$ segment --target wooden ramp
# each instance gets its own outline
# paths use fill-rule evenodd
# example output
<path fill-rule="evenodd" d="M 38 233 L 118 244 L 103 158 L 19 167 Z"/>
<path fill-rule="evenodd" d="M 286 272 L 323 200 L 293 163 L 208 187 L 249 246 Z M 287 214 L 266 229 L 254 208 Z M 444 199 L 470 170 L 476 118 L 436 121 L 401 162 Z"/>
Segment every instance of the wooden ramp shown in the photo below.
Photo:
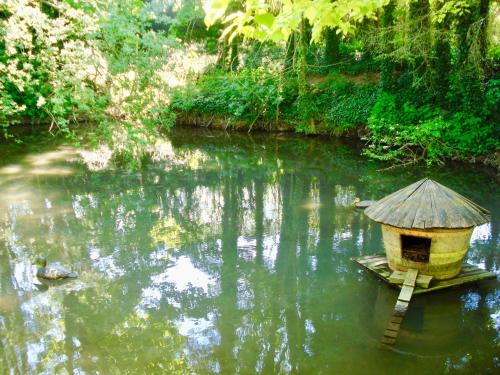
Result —
<path fill-rule="evenodd" d="M 391 319 L 384 332 L 381 342 L 382 344 L 391 346 L 395 344 L 397 336 L 398 336 L 401 324 L 408 308 L 414 290 L 418 272 L 418 270 L 410 269 L 406 272 L 401 291 L 396 302 Z"/>
<path fill-rule="evenodd" d="M 389 269 L 387 260 L 385 254 L 379 254 L 367 256 L 350 258 L 354 261 L 391 285 L 401 289 L 390 320 L 384 332 L 381 342 L 383 347 L 389 347 L 394 345 L 398 336 L 401 325 L 413 294 L 420 294 L 457 286 L 474 282 L 486 279 L 492 279 L 498 276 L 494 273 L 479 268 L 479 267 L 464 263 L 459 275 L 449 280 L 433 280 L 431 276 L 423 275 L 419 275 L 417 269 L 409 269 L 407 272 L 393 271 Z"/>
<path fill-rule="evenodd" d="M 415 295 L 458 286 L 461 285 L 475 282 L 486 279 L 494 279 L 498 276 L 495 273 L 484 270 L 476 266 L 464 262 L 460 274 L 453 278 L 448 280 L 431 280 L 428 276 L 422 275 L 418 275 L 416 279 L 416 285 L 413 292 Z M 360 257 L 353 257 L 351 259 L 373 273 L 378 277 L 395 287 L 399 288 L 403 288 L 402 278 L 404 273 L 391 271 L 388 266 L 385 254 L 372 255 Z"/>

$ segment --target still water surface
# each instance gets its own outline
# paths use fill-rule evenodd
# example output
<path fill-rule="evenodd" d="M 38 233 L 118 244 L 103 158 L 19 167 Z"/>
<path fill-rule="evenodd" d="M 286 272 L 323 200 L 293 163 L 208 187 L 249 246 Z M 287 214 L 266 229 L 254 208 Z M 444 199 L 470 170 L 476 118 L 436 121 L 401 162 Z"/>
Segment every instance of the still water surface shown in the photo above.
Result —
<path fill-rule="evenodd" d="M 418 168 L 379 173 L 380 166 L 359 156 L 358 148 L 338 141 L 267 135 L 248 136 L 176 129 L 161 146 L 153 161 L 136 173 L 112 167 L 89 171 L 71 147 L 50 142 L 43 147 L 0 145 L 0 374 L 191 374 L 273 374 L 483 374 L 499 372 L 500 290 L 497 280 L 414 298 L 394 351 L 382 350 L 377 345 L 398 293 L 351 262 L 349 257 L 379 253 L 383 249 L 380 227 L 351 206 L 355 198 L 376 199 L 428 175 L 491 210 L 492 222 L 475 229 L 467 261 L 500 274 L 498 250 L 500 209 L 497 177 L 466 165 L 430 169 Z M 33 276 L 32 259 L 39 254 L 71 266 L 81 277 L 63 284 L 40 284 Z"/>

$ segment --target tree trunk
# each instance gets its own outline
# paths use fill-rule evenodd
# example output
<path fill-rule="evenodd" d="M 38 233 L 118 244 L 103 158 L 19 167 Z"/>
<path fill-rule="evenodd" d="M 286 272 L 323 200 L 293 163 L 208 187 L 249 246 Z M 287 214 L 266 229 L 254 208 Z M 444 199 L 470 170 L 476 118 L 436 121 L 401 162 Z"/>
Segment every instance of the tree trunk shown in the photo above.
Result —
<path fill-rule="evenodd" d="M 436 23 L 435 28 L 434 42 L 432 50 L 431 71 L 431 85 L 433 93 L 439 103 L 444 103 L 449 87 L 449 77 L 451 70 L 451 51 L 449 38 L 451 18 L 447 15 L 440 23 Z M 444 5 L 444 1 L 438 4 L 437 11 Z"/>
<path fill-rule="evenodd" d="M 381 23 L 383 28 L 383 32 L 385 37 L 386 43 L 384 47 L 384 54 L 387 55 L 393 51 L 393 46 L 394 32 L 392 29 L 395 20 L 394 13 L 396 6 L 396 0 L 391 0 L 384 8 L 383 13 L 381 17 Z M 380 82 L 383 90 L 390 91 L 393 87 L 395 82 L 394 71 L 394 64 L 390 57 L 385 56 L 381 63 L 381 77 Z"/>
<path fill-rule="evenodd" d="M 299 97 L 304 97 L 307 93 L 306 68 L 306 58 L 307 48 L 306 43 L 305 22 L 302 18 L 299 39 L 299 46 L 298 50 L 299 54 L 298 59 L 298 83 Z"/>
<path fill-rule="evenodd" d="M 232 41 L 231 45 L 230 64 L 230 68 L 233 72 L 237 71 L 239 64 L 238 48 L 239 44 L 239 38 L 234 38 Z"/>
<path fill-rule="evenodd" d="M 285 70 L 287 71 L 293 67 L 295 63 L 296 40 L 296 34 L 295 32 L 290 35 L 290 36 L 288 40 L 287 45 L 285 60 Z"/>
<path fill-rule="evenodd" d="M 326 65 L 331 66 L 339 61 L 339 55 L 340 37 L 338 33 L 337 35 L 337 30 L 332 28 L 327 28 L 324 35 L 325 39 L 324 60 Z"/>
<path fill-rule="evenodd" d="M 456 68 L 467 74 L 478 75 L 482 78 L 487 70 L 487 58 L 486 60 L 488 42 L 487 33 L 487 26 L 490 0 L 477 0 L 471 4 L 467 12 L 463 12 L 456 20 L 456 27 L 455 32 L 458 48 Z"/>
<path fill-rule="evenodd" d="M 479 31 L 479 45 L 480 61 L 481 69 L 483 74 L 487 72 L 488 68 L 487 63 L 487 52 L 488 42 L 487 35 L 488 17 L 490 1 L 488 0 L 480 0 L 479 5 L 480 28 Z"/>
<path fill-rule="evenodd" d="M 226 40 L 223 40 L 223 41 L 219 43 L 219 48 L 216 65 L 219 68 L 223 69 L 227 69 L 227 58 L 229 46 Z"/>
<path fill-rule="evenodd" d="M 414 75 L 414 82 L 415 86 L 419 86 L 427 81 L 427 75 L 429 67 L 428 57 L 430 56 L 431 45 L 430 30 L 430 9 L 429 0 L 411 0 L 409 6 L 409 19 L 410 31 L 409 35 L 410 39 L 410 66 Z"/>
<path fill-rule="evenodd" d="M 473 15 L 469 12 L 463 12 L 463 14 L 458 17 L 455 30 L 457 45 L 457 54 L 456 67 L 460 70 L 465 69 L 470 47 L 470 38 L 467 38 L 468 33 L 471 26 L 473 22 Z"/>

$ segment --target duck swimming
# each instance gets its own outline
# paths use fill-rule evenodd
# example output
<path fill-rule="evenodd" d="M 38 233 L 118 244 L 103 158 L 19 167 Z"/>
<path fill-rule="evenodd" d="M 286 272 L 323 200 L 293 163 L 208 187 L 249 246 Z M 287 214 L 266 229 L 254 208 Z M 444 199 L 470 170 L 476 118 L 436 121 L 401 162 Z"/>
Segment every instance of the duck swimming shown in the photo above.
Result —
<path fill-rule="evenodd" d="M 79 276 L 75 273 L 70 271 L 63 266 L 59 263 L 52 263 L 47 266 L 47 261 L 45 257 L 41 256 L 38 256 L 34 263 L 38 266 L 36 276 L 39 278 L 51 280 L 60 280 L 70 278 L 75 278 Z"/>

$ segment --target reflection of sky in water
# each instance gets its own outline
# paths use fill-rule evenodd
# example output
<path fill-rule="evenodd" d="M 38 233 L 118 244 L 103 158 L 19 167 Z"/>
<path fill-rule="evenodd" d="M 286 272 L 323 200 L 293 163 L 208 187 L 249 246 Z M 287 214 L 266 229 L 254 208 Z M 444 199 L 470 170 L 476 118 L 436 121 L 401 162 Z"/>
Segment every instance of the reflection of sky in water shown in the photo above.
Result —
<path fill-rule="evenodd" d="M 307 335 L 307 337 L 303 345 L 303 349 L 305 353 L 309 356 L 311 356 L 315 353 L 313 353 L 312 344 L 312 336 L 315 332 L 316 334 L 316 329 L 314 327 L 312 320 L 308 319 L 306 319 L 304 323 L 304 328 Z"/>
<path fill-rule="evenodd" d="M 356 195 L 355 194 L 355 190 L 352 188 L 354 187 L 338 185 L 336 187 L 335 185 L 336 195 L 334 201 L 336 206 L 339 207 L 345 207 L 350 208 L 353 206 L 353 202 Z"/>
<path fill-rule="evenodd" d="M 492 223 L 487 223 L 474 228 L 471 238 L 469 250 L 466 257 L 466 261 L 482 269 L 487 269 L 500 275 L 500 268 L 495 264 L 488 263 L 488 252 L 492 253 L 498 251 L 498 245 L 494 246 L 496 240 L 493 236 Z"/>
<path fill-rule="evenodd" d="M 237 240 L 237 244 L 238 254 L 240 258 L 246 260 L 250 261 L 256 258 L 256 240 L 257 239 L 240 236 Z"/>
<path fill-rule="evenodd" d="M 47 209 L 51 209 L 52 207 L 52 202 L 47 198 L 44 199 L 45 205 L 45 206 Z"/>
<path fill-rule="evenodd" d="M 115 259 L 120 253 L 121 249 L 118 248 L 113 251 L 113 253 L 107 256 L 101 256 L 101 250 L 93 245 L 89 245 L 89 257 L 92 261 L 95 268 L 101 272 L 103 276 L 110 280 L 125 275 L 126 271 L 122 267 L 118 266 Z"/>
<path fill-rule="evenodd" d="M 150 309 L 158 309 L 160 306 L 160 301 L 162 296 L 161 292 L 159 288 L 152 287 L 148 287 L 142 290 L 141 302 L 140 305 L 145 308 Z"/>
<path fill-rule="evenodd" d="M 277 220 L 279 215 L 281 203 L 280 202 L 280 196 L 279 191 L 276 186 L 269 186 L 265 189 L 263 198 L 264 204 L 263 212 L 264 216 L 264 220 Z"/>
<path fill-rule="evenodd" d="M 159 274 L 150 276 L 151 285 L 143 289 L 141 293 L 141 299 L 139 305 L 135 308 L 140 316 L 144 315 L 146 309 L 160 309 L 162 299 L 171 306 L 176 308 L 180 307 L 179 302 L 175 300 L 171 297 L 172 291 L 170 287 L 171 284 L 176 292 L 182 292 L 197 288 L 201 289 L 206 294 L 213 292 L 216 283 L 214 279 L 206 273 L 196 268 L 188 257 L 181 256 L 169 265 L 165 271 Z"/>
<path fill-rule="evenodd" d="M 279 240 L 279 235 L 275 235 L 273 236 L 268 236 L 264 237 L 263 242 L 263 254 L 264 262 L 266 266 L 270 271 L 274 269 L 276 260 L 278 254 Z"/>
<path fill-rule="evenodd" d="M 265 264 L 268 270 L 272 271 L 274 269 L 279 247 L 279 235 L 269 235 L 263 237 L 262 250 L 262 256 Z M 237 241 L 238 256 L 243 260 L 251 261 L 255 259 L 256 255 L 256 244 L 257 242 L 255 238 L 251 238 L 240 236 Z"/>
<path fill-rule="evenodd" d="M 471 243 L 473 246 L 476 242 L 483 241 L 488 241 L 492 239 L 491 224 L 492 223 L 487 223 L 480 226 L 474 228 L 471 238 Z"/>
<path fill-rule="evenodd" d="M 495 329 L 498 331 L 498 335 L 500 339 L 500 311 L 497 311 L 497 312 L 490 315 Z"/>
<path fill-rule="evenodd" d="M 72 200 L 73 210 L 76 218 L 78 219 L 82 219 L 84 215 L 84 208 L 81 203 L 83 197 L 79 195 L 75 195 Z"/>
<path fill-rule="evenodd" d="M 185 316 L 181 316 L 175 323 L 179 334 L 187 338 L 183 351 L 191 365 L 196 366 L 198 361 L 203 358 L 204 361 L 210 369 L 210 373 L 220 373 L 220 367 L 219 362 L 209 360 L 210 353 L 221 344 L 221 336 L 217 327 L 217 316 L 216 312 L 209 312 L 205 317 L 195 318 Z"/>
<path fill-rule="evenodd" d="M 30 202 L 26 200 L 25 200 L 10 204 L 8 207 L 8 211 L 10 218 L 12 224 L 15 224 L 16 218 L 19 216 L 30 215 L 34 214 L 30 206 Z"/>
<path fill-rule="evenodd" d="M 152 285 L 159 286 L 163 284 L 170 283 L 174 284 L 177 291 L 184 291 L 190 288 L 201 288 L 206 293 L 208 293 L 210 287 L 215 285 L 215 280 L 206 273 L 196 268 L 188 257 L 182 256 L 177 259 L 174 264 L 170 266 L 163 272 L 159 274 L 151 276 Z"/>
<path fill-rule="evenodd" d="M 486 296 L 485 301 L 488 307 L 488 308 L 492 309 L 496 308 L 500 310 L 500 289 L 497 289 L 493 291 Z"/>
<path fill-rule="evenodd" d="M 67 358 L 65 354 L 57 354 L 49 349 L 65 341 L 65 327 L 63 323 L 63 316 L 64 308 L 61 301 L 63 294 L 58 289 L 39 294 L 29 299 L 20 305 L 23 313 L 26 326 L 29 331 L 28 339 L 26 343 L 26 351 L 28 362 L 32 372 L 36 372 L 41 368 L 46 370 L 40 373 L 56 373 L 55 369 L 60 363 L 64 363 Z"/>
<path fill-rule="evenodd" d="M 127 230 L 133 229 L 135 226 L 135 213 L 133 210 L 126 212 L 124 205 L 119 205 L 116 211 L 115 216 L 115 229 L 120 232 L 124 233 Z"/>
<path fill-rule="evenodd" d="M 479 294 L 475 292 L 470 292 L 468 293 L 461 298 L 464 302 L 464 307 L 466 311 L 471 311 L 476 310 L 479 306 L 480 300 L 481 298 Z"/>
<path fill-rule="evenodd" d="M 151 265 L 160 265 L 165 263 L 165 261 L 169 259 L 171 252 L 171 250 L 165 247 L 160 246 L 160 247 L 150 253 L 149 257 Z"/>
<path fill-rule="evenodd" d="M 199 224 L 212 224 L 217 219 L 220 208 L 223 204 L 223 200 L 222 195 L 215 193 L 207 187 L 201 187 L 196 187 L 193 193 L 193 200 L 198 201 L 198 210 L 193 211 L 191 219 L 195 220 L 197 216 Z"/>
<path fill-rule="evenodd" d="M 215 323 L 216 315 L 213 313 L 209 313 L 206 318 L 195 318 L 183 317 L 176 322 L 176 324 L 179 334 L 189 337 L 191 341 L 191 345 L 195 346 L 198 348 L 218 345 L 220 338 L 216 330 Z"/>
<path fill-rule="evenodd" d="M 334 243 L 338 246 L 341 242 L 352 238 L 352 234 L 353 235 L 351 231 L 347 231 L 343 232 L 338 232 L 334 234 Z"/>
<path fill-rule="evenodd" d="M 35 284 L 40 284 L 35 275 L 35 268 L 28 260 L 23 262 L 17 262 L 13 264 L 13 270 L 12 275 L 14 288 L 19 290 L 26 291 L 32 291 L 37 289 Z"/>
<path fill-rule="evenodd" d="M 249 281 L 242 278 L 240 278 L 237 283 L 237 305 L 238 309 L 243 310 L 249 310 L 253 308 L 254 292 L 250 285 Z"/>

